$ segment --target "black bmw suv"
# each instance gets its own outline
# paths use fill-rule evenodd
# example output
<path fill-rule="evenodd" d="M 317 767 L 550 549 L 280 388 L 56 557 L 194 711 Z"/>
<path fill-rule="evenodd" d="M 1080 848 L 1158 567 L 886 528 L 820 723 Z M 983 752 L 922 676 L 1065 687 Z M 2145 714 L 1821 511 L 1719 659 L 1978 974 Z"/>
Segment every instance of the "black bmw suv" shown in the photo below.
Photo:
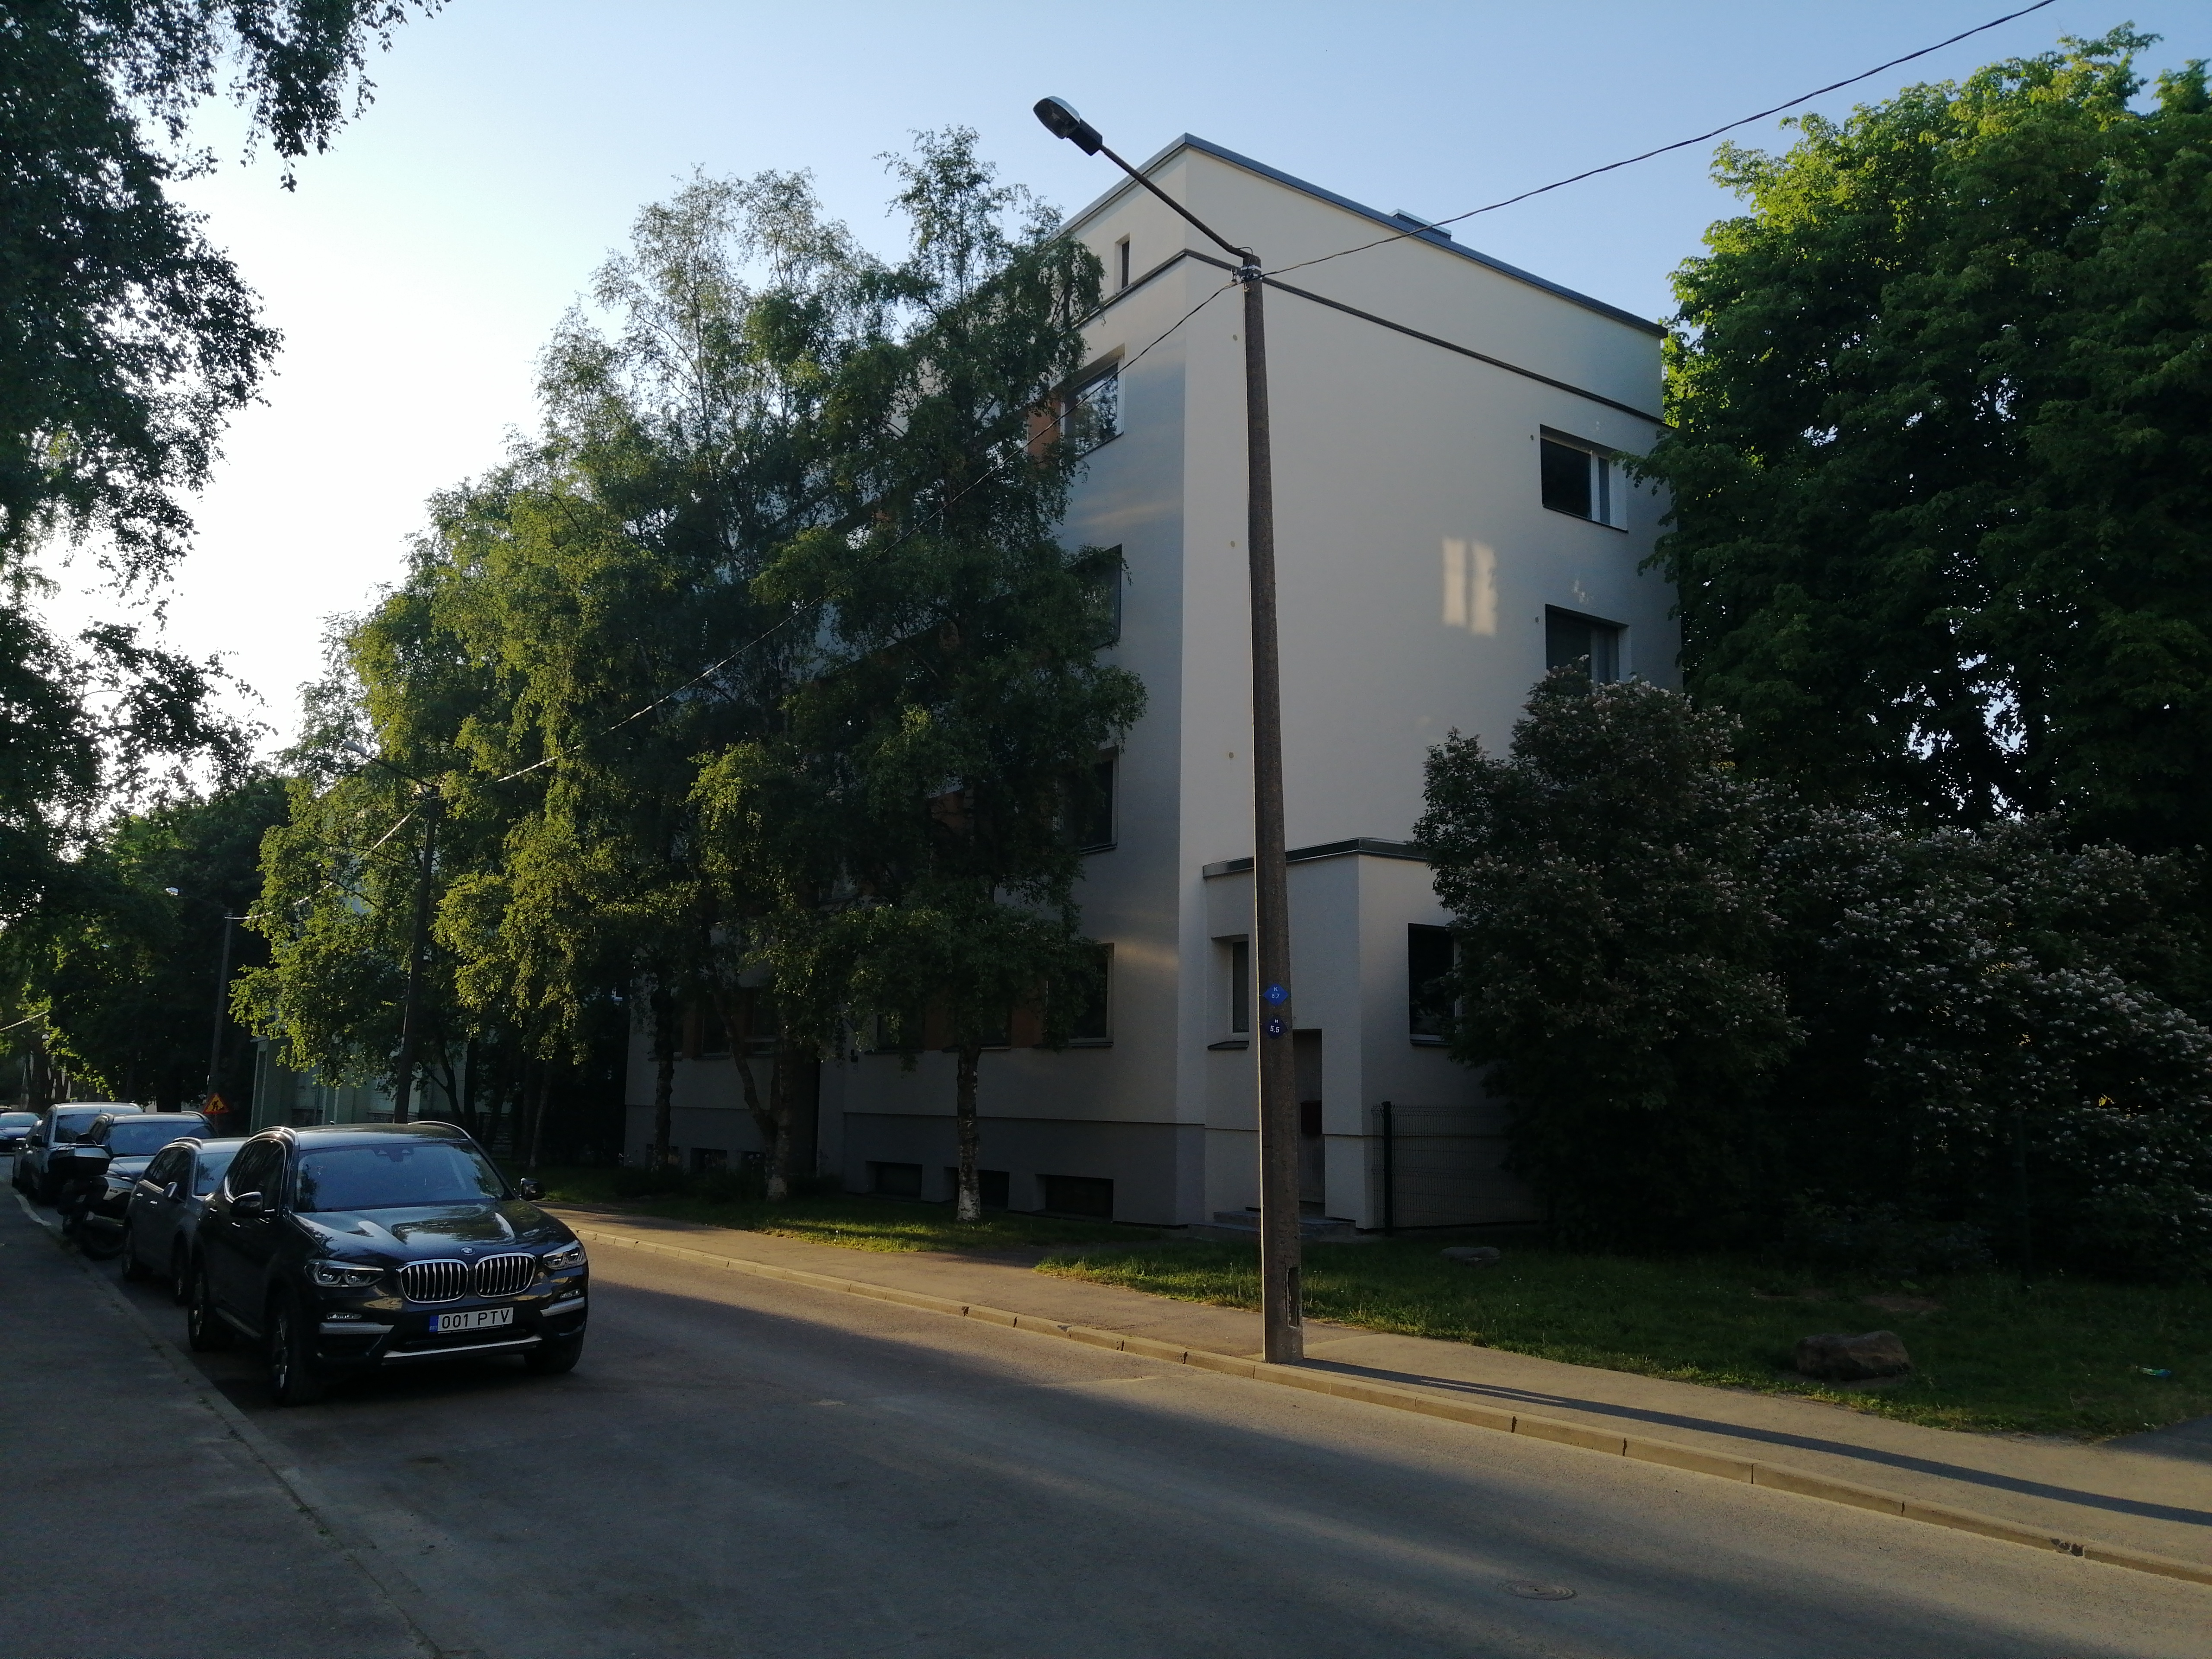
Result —
<path fill-rule="evenodd" d="M 587 1300 L 586 1251 L 567 1226 L 535 1206 L 535 1183 L 510 1184 L 464 1132 L 448 1124 L 415 1122 L 270 1129 L 244 1143 L 206 1205 L 198 1229 L 188 1293 L 190 1343 L 194 1349 L 220 1348 L 241 1335 L 265 1351 L 272 1389 L 280 1404 L 310 1403 L 337 1376 L 379 1367 L 517 1353 L 535 1372 L 562 1373 L 574 1367 L 584 1343 Z"/>

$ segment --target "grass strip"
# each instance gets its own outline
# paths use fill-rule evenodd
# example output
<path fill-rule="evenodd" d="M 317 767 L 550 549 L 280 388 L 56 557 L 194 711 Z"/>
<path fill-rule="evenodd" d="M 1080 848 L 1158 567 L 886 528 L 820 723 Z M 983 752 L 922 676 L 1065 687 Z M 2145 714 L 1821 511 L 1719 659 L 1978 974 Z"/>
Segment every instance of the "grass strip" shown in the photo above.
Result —
<path fill-rule="evenodd" d="M 1948 1429 L 2102 1438 L 2212 1413 L 2212 1286 L 2133 1286 L 2054 1274 L 2027 1286 L 2002 1273 L 1961 1274 L 1904 1284 L 1832 1276 L 1815 1283 L 1803 1271 L 1738 1257 L 1632 1258 L 1516 1245 L 1494 1267 L 1469 1268 L 1438 1255 L 1439 1241 L 1308 1245 L 1304 1258 L 1305 1308 L 1315 1317 L 1375 1330 L 1473 1343 L 1560 1361 L 1702 1383 L 1807 1396 L 1899 1419 Z M 1039 1271 L 1218 1305 L 1252 1309 L 1258 1305 L 1256 1250 L 1249 1244 L 1170 1243 L 1141 1249 L 1053 1255 Z M 1897 1330 L 1916 1363 L 1909 1377 L 1857 1389 L 1801 1378 L 1790 1367 L 1796 1340 L 1816 1332 Z M 1923 1309 L 1869 1306 L 1868 1296 L 1933 1304 Z"/>
<path fill-rule="evenodd" d="M 991 1252 L 1156 1240 L 1161 1236 L 1149 1229 L 1002 1212 L 988 1212 L 981 1222 L 963 1224 L 953 1218 L 951 1205 L 840 1194 L 801 1196 L 775 1205 L 743 1194 L 735 1181 L 717 1182 L 711 1177 L 686 1182 L 687 1191 L 637 1197 L 620 1170 L 553 1168 L 537 1172 L 549 1202 L 618 1206 L 624 1214 L 688 1221 L 851 1249 L 893 1252 L 945 1251 Z"/>

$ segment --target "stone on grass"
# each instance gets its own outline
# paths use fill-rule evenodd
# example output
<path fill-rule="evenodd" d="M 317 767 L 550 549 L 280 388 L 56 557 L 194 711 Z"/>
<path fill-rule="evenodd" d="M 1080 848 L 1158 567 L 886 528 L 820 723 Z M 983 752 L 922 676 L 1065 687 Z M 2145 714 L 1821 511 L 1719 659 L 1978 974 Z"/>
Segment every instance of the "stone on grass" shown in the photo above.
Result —
<path fill-rule="evenodd" d="M 1802 1338 L 1796 1348 L 1796 1370 L 1807 1376 L 1832 1381 L 1860 1381 L 1899 1375 L 1911 1370 L 1911 1363 L 1902 1340 L 1894 1332 L 1878 1331 L 1859 1334 L 1825 1334 Z"/>
<path fill-rule="evenodd" d="M 1482 1267 L 1494 1265 L 1501 1260 L 1502 1253 L 1497 1247 L 1474 1245 L 1446 1247 L 1440 1253 L 1443 1257 L 1468 1266 Z"/>

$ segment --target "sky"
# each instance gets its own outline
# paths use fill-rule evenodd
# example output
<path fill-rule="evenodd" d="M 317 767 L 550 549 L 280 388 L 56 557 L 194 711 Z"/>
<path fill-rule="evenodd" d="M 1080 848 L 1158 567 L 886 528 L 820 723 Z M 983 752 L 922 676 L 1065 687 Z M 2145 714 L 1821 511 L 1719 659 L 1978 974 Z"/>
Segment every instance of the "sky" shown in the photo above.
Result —
<path fill-rule="evenodd" d="M 217 655 L 259 698 L 239 702 L 282 737 L 295 721 L 298 685 L 319 672 L 326 618 L 361 609 L 398 577 L 429 495 L 495 465 L 514 431 L 532 427 L 536 355 L 638 211 L 691 174 L 809 169 L 828 208 L 884 252 L 898 240 L 881 159 L 920 129 L 969 125 L 1004 176 L 1072 210 L 1114 183 L 1110 164 L 1050 138 L 1030 112 L 1047 93 L 1067 98 L 1133 161 L 1188 131 L 1374 207 L 1436 218 L 1717 126 L 2012 11 L 2024 0 L 1124 0 L 1114 6 L 967 0 L 767 4 L 748 0 L 451 0 L 437 15 L 408 23 L 373 64 L 374 104 L 283 191 L 270 158 L 226 164 L 185 190 L 286 337 L 264 402 L 234 419 L 215 480 L 193 505 L 199 536 L 165 594 L 167 644 L 197 656 Z M 1709 144 L 1583 183 L 1455 228 L 1460 240 L 1568 286 L 1655 319 L 1671 311 L 1668 276 L 1734 201 L 1708 179 Z M 2148 72 L 2212 53 L 2212 10 L 2200 0 L 2058 0 L 2044 9 L 1807 106 L 1827 114 L 2125 22 L 2164 38 L 2139 60 Z M 58 621 L 116 608 L 82 556 L 62 578 Z M 1730 137 L 1764 148 L 1788 143 L 1771 119 Z M 230 156 L 237 152 L 218 118 L 207 131 Z"/>

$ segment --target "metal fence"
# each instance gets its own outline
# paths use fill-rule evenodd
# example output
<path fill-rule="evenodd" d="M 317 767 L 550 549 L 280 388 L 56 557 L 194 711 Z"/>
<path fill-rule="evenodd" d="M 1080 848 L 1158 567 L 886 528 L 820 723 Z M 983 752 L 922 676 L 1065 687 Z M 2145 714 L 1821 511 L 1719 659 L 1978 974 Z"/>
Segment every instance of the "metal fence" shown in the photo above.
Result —
<path fill-rule="evenodd" d="M 1505 1136 L 1485 1125 L 1495 1118 L 1468 1105 L 1425 1106 L 1384 1102 L 1371 1109 L 1370 1133 L 1379 1143 L 1379 1156 L 1371 1166 L 1377 1185 L 1375 1208 L 1384 1230 L 1544 1221 L 1546 1210 L 1519 1179 L 1503 1168 L 1509 1151 Z"/>

